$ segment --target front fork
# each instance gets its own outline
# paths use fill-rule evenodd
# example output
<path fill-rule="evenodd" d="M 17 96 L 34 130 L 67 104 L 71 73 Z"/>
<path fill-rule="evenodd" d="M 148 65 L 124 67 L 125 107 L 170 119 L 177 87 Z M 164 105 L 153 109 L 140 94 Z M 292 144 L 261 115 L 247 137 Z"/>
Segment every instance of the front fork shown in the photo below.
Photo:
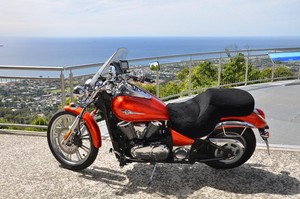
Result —
<path fill-rule="evenodd" d="M 74 131 L 75 129 L 78 125 L 80 121 L 81 115 L 78 115 L 75 119 L 74 121 L 69 128 L 68 132 L 65 134 L 63 139 L 62 144 L 66 145 L 66 144 L 70 143 L 72 139 L 73 139 L 75 135 L 75 131 Z"/>
<path fill-rule="evenodd" d="M 261 137 L 264 141 L 267 147 L 268 154 L 270 155 L 269 144 L 268 139 L 270 135 L 269 128 L 267 125 L 265 128 L 260 128 L 258 129 Z"/>
<path fill-rule="evenodd" d="M 79 123 L 82 118 L 83 115 L 85 111 L 85 109 L 83 109 L 81 113 L 78 115 L 77 116 L 74 121 L 69 128 L 68 132 L 64 135 L 64 140 L 63 138 L 62 144 L 66 145 L 66 144 L 70 143 L 72 139 L 73 139 L 76 134 L 75 129 L 77 127 L 79 127 Z M 95 110 L 91 112 L 91 116 L 94 117 L 96 114 L 98 110 L 99 109 L 95 109 Z M 78 131 L 77 132 L 78 136 L 81 133 L 84 127 L 84 126 L 80 128 L 83 128 Z"/>

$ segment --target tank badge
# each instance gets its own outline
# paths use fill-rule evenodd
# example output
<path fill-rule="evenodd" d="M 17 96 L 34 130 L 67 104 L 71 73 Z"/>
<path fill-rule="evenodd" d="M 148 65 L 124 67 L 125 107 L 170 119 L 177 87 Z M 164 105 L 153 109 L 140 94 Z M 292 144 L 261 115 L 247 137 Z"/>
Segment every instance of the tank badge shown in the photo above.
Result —
<path fill-rule="evenodd" d="M 134 112 L 130 110 L 121 110 L 122 113 L 128 116 L 129 115 L 144 115 L 144 113 Z"/>

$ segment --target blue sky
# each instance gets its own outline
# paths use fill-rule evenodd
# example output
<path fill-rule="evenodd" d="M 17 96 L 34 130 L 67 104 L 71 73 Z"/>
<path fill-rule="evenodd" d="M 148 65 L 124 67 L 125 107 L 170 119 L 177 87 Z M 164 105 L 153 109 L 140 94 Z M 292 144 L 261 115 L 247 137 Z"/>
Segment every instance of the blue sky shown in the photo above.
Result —
<path fill-rule="evenodd" d="M 0 36 L 24 36 L 59 37 L 88 37 L 111 36 L 300 36 L 300 0 L 180 0 L 92 0 L 0 0 Z"/>

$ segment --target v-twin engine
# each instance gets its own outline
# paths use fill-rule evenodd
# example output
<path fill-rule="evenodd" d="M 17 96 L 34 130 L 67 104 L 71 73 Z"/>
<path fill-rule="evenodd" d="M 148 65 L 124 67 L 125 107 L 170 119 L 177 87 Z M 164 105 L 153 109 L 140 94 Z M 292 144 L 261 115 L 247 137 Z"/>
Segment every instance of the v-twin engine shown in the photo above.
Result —
<path fill-rule="evenodd" d="M 163 134 L 161 129 L 162 123 L 157 121 L 153 121 L 148 123 L 139 123 L 125 122 L 123 121 L 117 124 L 119 128 L 127 138 L 133 147 L 129 150 L 132 157 L 137 159 L 144 160 L 162 161 L 168 158 L 170 151 L 169 147 L 165 144 L 159 141 L 153 142 L 149 140 L 153 135 Z M 141 140 L 147 140 L 148 143 L 139 144 Z"/>
<path fill-rule="evenodd" d="M 156 121 L 149 122 L 148 124 L 144 123 L 136 123 L 121 121 L 123 122 L 119 122 L 117 125 L 121 131 L 125 134 L 126 137 L 130 140 L 137 138 L 138 139 L 149 138 L 160 130 L 162 125 L 160 122 Z"/>

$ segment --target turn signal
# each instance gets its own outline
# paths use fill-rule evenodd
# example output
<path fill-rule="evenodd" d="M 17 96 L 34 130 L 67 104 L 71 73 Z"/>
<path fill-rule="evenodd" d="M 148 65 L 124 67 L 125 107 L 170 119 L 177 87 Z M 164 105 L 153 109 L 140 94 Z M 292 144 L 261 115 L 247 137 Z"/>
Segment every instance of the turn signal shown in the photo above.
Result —
<path fill-rule="evenodd" d="M 256 110 L 260 116 L 262 116 L 265 120 L 265 113 L 260 109 L 256 108 Z"/>

